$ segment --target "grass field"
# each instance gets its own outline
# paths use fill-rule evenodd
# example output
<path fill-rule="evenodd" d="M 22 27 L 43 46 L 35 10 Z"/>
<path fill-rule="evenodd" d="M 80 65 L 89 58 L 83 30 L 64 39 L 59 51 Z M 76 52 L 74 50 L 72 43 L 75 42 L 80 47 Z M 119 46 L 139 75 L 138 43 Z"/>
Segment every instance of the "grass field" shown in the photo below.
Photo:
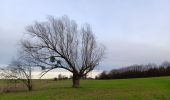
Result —
<path fill-rule="evenodd" d="M 15 92 L 5 93 L 1 93 L 0 96 L 0 100 L 170 100 L 170 77 L 160 77 L 156 78 L 146 78 L 130 79 L 110 80 L 81 80 L 81 88 L 72 88 L 71 85 L 71 80 L 60 81 L 46 80 L 34 80 L 34 90 L 31 92 L 29 92 L 23 89 L 23 90 Z M 0 82 L 1 86 L 3 85 L 2 79 Z"/>

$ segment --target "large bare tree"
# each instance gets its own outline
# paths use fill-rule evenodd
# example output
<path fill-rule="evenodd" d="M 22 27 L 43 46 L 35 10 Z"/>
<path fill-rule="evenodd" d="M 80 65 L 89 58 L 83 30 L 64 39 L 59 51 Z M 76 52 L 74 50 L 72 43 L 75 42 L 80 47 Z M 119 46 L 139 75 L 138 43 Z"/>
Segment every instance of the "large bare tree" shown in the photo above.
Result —
<path fill-rule="evenodd" d="M 86 75 L 96 67 L 102 59 L 103 58 L 104 50 L 104 46 L 97 44 L 97 43 L 91 28 L 89 24 L 85 24 L 80 28 L 79 29 L 77 24 L 74 20 L 70 20 L 67 16 L 64 16 L 60 18 L 48 17 L 48 20 L 45 22 L 35 22 L 35 24 L 31 25 L 26 28 L 27 34 L 31 36 L 32 37 L 28 39 L 28 38 L 22 41 L 22 45 L 25 52 L 32 56 L 32 58 L 36 60 L 37 62 L 36 66 L 40 66 L 44 71 L 42 72 L 42 76 L 49 71 L 58 68 L 62 68 L 72 73 L 73 73 L 73 87 L 79 87 L 79 81 L 82 77 Z"/>

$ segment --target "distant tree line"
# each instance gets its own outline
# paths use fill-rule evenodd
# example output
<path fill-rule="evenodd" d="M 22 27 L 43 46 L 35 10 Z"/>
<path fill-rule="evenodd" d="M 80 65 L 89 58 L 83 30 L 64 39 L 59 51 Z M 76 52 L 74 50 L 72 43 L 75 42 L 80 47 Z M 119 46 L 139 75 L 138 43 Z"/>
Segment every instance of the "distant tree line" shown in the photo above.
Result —
<path fill-rule="evenodd" d="M 140 65 L 134 65 L 123 68 L 118 69 L 114 69 L 109 72 L 104 71 L 97 77 L 95 78 L 98 79 L 120 79 L 133 78 L 137 78 L 152 77 L 166 76 L 170 76 L 170 62 L 168 62 L 166 61 L 159 65 L 154 64 Z"/>
<path fill-rule="evenodd" d="M 59 80 L 63 80 L 72 79 L 72 77 L 71 75 L 69 79 L 67 76 L 60 74 L 59 73 L 58 77 L 55 77 L 54 79 L 55 81 Z"/>

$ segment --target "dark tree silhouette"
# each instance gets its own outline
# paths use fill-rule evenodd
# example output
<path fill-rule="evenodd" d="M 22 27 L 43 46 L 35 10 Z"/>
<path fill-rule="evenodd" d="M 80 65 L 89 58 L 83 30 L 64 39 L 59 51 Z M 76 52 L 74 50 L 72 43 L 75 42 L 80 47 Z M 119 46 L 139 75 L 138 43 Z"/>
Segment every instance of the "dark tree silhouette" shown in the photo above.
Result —
<path fill-rule="evenodd" d="M 90 27 L 91 26 L 87 24 L 78 29 L 78 26 L 75 21 L 71 20 L 66 16 L 64 16 L 61 18 L 48 17 L 48 21 L 40 23 L 41 22 L 37 22 L 33 25 L 27 26 L 26 30 L 28 34 L 29 35 L 33 37 L 31 39 L 27 39 L 22 41 L 22 45 L 25 52 L 29 54 L 33 59 L 37 61 L 37 62 L 36 66 L 40 66 L 44 71 L 42 72 L 42 76 L 49 71 L 58 68 L 62 68 L 69 71 L 74 74 L 73 75 L 73 87 L 79 87 L 79 82 L 80 78 L 81 78 L 94 69 L 99 63 L 103 57 L 104 51 L 104 47 L 101 45 L 97 44 L 96 40 Z"/>
<path fill-rule="evenodd" d="M 96 78 L 99 79 L 118 79 L 131 78 L 135 78 L 150 77 L 168 76 L 170 76 L 170 63 L 166 61 L 165 63 L 164 61 L 161 65 L 157 66 L 156 64 L 138 65 L 134 65 L 127 67 L 118 69 L 114 69 L 107 73 L 104 71 L 99 75 L 100 76 Z"/>

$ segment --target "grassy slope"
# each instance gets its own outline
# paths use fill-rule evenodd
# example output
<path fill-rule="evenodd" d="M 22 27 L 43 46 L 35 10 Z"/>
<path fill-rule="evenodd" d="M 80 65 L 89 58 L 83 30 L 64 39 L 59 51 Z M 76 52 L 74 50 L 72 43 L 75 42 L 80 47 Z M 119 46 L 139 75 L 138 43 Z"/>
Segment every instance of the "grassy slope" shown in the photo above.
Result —
<path fill-rule="evenodd" d="M 164 100 L 170 100 L 170 77 L 160 77 L 158 78 L 147 78 L 131 79 L 111 80 L 82 80 L 81 82 L 81 86 L 83 87 L 79 88 L 75 89 L 76 88 L 71 88 L 71 82 L 70 80 L 64 81 L 51 81 L 43 80 L 35 81 L 34 84 L 35 90 L 31 92 L 23 91 L 4 94 L 0 94 L 0 100 L 114 100 Z"/>

